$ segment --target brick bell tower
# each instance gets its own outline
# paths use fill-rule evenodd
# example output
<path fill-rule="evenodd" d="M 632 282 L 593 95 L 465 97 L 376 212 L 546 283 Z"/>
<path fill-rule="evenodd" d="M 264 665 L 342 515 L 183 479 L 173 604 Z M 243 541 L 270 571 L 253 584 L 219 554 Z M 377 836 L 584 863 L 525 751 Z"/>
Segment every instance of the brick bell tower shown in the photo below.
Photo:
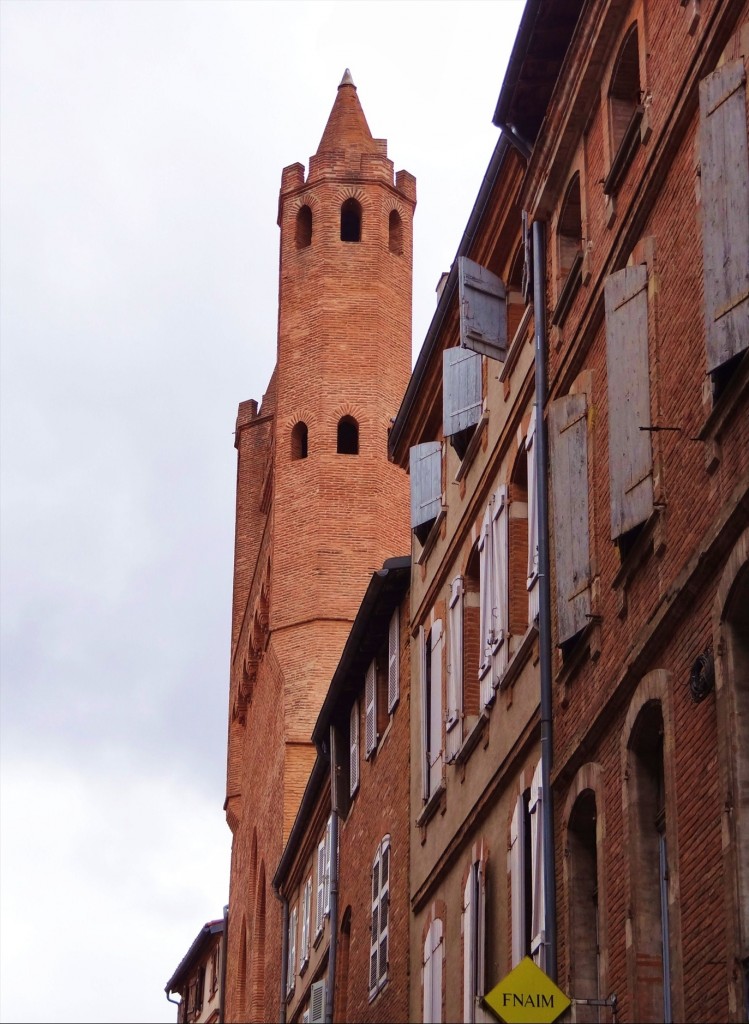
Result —
<path fill-rule="evenodd" d="M 413 214 L 416 202 L 415 177 L 404 171 L 394 172 L 385 141 L 372 137 L 351 76 L 347 69 L 307 176 L 300 162 L 283 169 L 278 214 L 281 231 L 277 363 L 262 404 L 243 402 L 239 407 L 235 444 L 238 450 L 236 526 L 226 813 L 233 837 L 230 889 L 225 1020 L 275 1020 L 280 992 L 281 914 L 269 887 L 314 761 L 312 729 L 370 576 L 386 558 L 410 550 L 407 476 L 387 459 L 387 430 L 401 402 L 410 374 Z"/>

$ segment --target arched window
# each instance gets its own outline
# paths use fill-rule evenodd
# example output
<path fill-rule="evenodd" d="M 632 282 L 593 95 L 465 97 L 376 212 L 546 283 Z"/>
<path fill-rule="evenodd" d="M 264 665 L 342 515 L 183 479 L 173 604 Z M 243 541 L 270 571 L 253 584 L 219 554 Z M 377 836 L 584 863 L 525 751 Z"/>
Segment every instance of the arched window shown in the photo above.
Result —
<path fill-rule="evenodd" d="M 387 982 L 388 972 L 389 922 L 390 838 L 387 834 L 378 846 L 372 865 L 372 910 L 370 956 L 369 989 L 370 998 L 378 992 Z"/>
<path fill-rule="evenodd" d="M 630 28 L 623 41 L 616 59 L 611 79 L 608 98 L 609 108 L 609 124 L 612 158 L 619 150 L 627 134 L 627 130 L 640 103 L 639 50 L 638 46 L 637 23 Z"/>
<path fill-rule="evenodd" d="M 401 255 L 403 251 L 403 227 L 401 218 L 396 210 L 391 210 L 389 217 L 389 250 L 396 254 Z"/>
<path fill-rule="evenodd" d="M 308 455 L 308 430 L 307 426 L 303 421 L 299 421 L 293 426 L 291 434 L 291 460 L 306 459 Z"/>
<path fill-rule="evenodd" d="M 359 451 L 359 431 L 357 422 L 352 416 L 343 416 L 338 424 L 337 431 L 337 452 L 341 454 L 357 455 Z"/>
<path fill-rule="evenodd" d="M 575 173 L 569 184 L 561 206 L 557 231 L 558 253 L 558 277 L 560 290 L 578 257 L 582 255 L 582 232 L 580 184 L 579 173 Z"/>
<path fill-rule="evenodd" d="M 587 788 L 577 797 L 569 817 L 567 839 L 568 869 L 568 896 L 570 943 L 571 990 L 578 999 L 598 1000 L 607 994 L 600 991 L 600 952 L 599 885 L 597 865 L 597 813 L 595 792 Z M 599 1020 L 598 1008 L 580 1003 L 576 1009 L 576 1020 L 593 1024 Z"/>
<path fill-rule="evenodd" d="M 295 239 L 297 249 L 305 248 L 311 245 L 312 237 L 312 227 L 313 221 L 311 208 L 307 205 L 303 205 L 298 211 L 296 221 L 296 232 Z"/>
<path fill-rule="evenodd" d="M 349 904 L 343 912 L 340 930 L 338 957 L 338 967 L 336 983 L 335 1005 L 337 1018 L 343 1021 L 348 1020 L 347 1009 L 349 982 L 350 942 L 352 909 Z"/>
<path fill-rule="evenodd" d="M 342 241 L 347 242 L 360 242 L 361 238 L 361 228 L 362 212 L 361 207 L 356 199 L 350 198 L 344 202 L 341 208 L 341 221 L 340 236 Z"/>

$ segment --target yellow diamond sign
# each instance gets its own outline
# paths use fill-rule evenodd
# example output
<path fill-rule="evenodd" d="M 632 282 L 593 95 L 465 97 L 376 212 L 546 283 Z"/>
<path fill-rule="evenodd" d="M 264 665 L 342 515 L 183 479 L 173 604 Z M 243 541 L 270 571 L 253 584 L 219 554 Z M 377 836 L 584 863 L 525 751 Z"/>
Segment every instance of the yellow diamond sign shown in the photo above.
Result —
<path fill-rule="evenodd" d="M 484 1001 L 505 1024 L 552 1024 L 570 1005 L 571 1001 L 534 962 L 531 958 L 526 956 L 511 972 L 488 993 L 484 997 Z"/>

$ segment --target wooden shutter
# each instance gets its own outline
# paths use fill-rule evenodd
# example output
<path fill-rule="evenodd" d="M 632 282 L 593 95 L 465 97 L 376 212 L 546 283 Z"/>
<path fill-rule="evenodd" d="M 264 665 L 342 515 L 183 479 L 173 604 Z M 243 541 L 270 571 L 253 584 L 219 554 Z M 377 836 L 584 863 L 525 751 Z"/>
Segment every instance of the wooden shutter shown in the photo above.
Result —
<path fill-rule="evenodd" d="M 509 551 L 507 489 L 506 485 L 501 485 L 493 497 L 491 516 L 491 528 L 492 584 L 493 590 L 492 607 L 494 642 L 492 684 L 495 689 L 499 684 L 508 662 L 508 646 L 507 635 L 509 628 Z"/>
<path fill-rule="evenodd" d="M 370 995 L 376 991 L 378 976 L 378 954 L 380 927 L 379 923 L 380 895 L 381 850 L 379 846 L 372 866 L 371 885 L 371 924 L 369 970 L 369 987 Z"/>
<path fill-rule="evenodd" d="M 510 833 L 509 869 L 511 896 L 511 951 L 513 968 L 524 958 L 528 946 L 525 925 L 526 888 L 528 881 L 525 876 L 525 860 L 524 853 L 526 841 L 525 832 L 525 815 L 524 800 L 521 794 L 517 799 L 511 822 Z"/>
<path fill-rule="evenodd" d="M 480 860 L 476 865 L 476 997 L 482 997 L 486 990 L 486 935 L 487 909 L 486 886 L 486 864 Z M 491 1014 L 485 1011 L 479 999 L 474 1000 L 474 1020 L 488 1023 L 494 1019 Z"/>
<path fill-rule="evenodd" d="M 458 264 L 460 312 L 460 343 L 462 347 L 504 362 L 507 349 L 506 293 L 504 284 L 494 273 L 465 257 L 459 257 Z"/>
<path fill-rule="evenodd" d="M 616 272 L 607 278 L 605 288 L 609 429 L 609 462 L 612 539 L 616 539 L 647 519 L 653 509 L 652 455 L 649 429 L 651 424 L 648 343 L 647 266 L 641 264 Z"/>
<path fill-rule="evenodd" d="M 386 981 L 388 970 L 389 922 L 389 889 L 390 867 L 390 842 L 387 836 L 383 841 L 381 846 L 380 869 L 379 918 L 378 979 L 378 988 Z"/>
<path fill-rule="evenodd" d="M 480 355 L 462 348 L 452 348 L 443 351 L 443 432 L 445 437 L 451 436 L 476 425 L 481 418 L 483 397 L 482 392 L 482 363 Z"/>
<path fill-rule="evenodd" d="M 315 923 L 316 934 L 322 931 L 325 911 L 325 864 L 326 860 L 325 853 L 325 838 L 318 844 L 317 862 L 316 914 Z"/>
<path fill-rule="evenodd" d="M 491 544 L 492 539 L 491 526 L 491 506 L 487 506 L 482 524 L 479 542 L 480 606 L 480 658 L 481 700 L 483 706 L 489 704 L 493 697 L 492 677 L 489 671 L 494 643 L 493 620 L 492 612 L 493 606 L 493 570 Z"/>
<path fill-rule="evenodd" d="M 324 1024 L 325 1017 L 326 987 L 325 979 L 312 984 L 310 994 L 310 1007 L 309 1024 Z"/>
<path fill-rule="evenodd" d="M 360 764 L 359 751 L 359 705 L 358 700 L 355 700 L 352 706 L 350 714 L 350 730 L 349 734 L 350 742 L 350 795 L 354 795 L 359 784 L 359 768 Z"/>
<path fill-rule="evenodd" d="M 538 573 L 539 565 L 538 542 L 538 488 L 535 439 L 536 435 L 536 406 L 534 405 L 531 414 L 528 432 L 525 443 L 527 464 L 528 534 L 528 552 L 527 587 L 529 594 L 529 604 L 528 619 L 529 623 L 535 622 L 539 613 L 539 602 Z"/>
<path fill-rule="evenodd" d="M 430 1024 L 433 1018 L 432 1005 L 433 981 L 432 983 L 433 965 L 432 942 L 432 926 L 430 925 L 425 941 L 424 948 L 422 970 L 423 1024 Z"/>
<path fill-rule="evenodd" d="M 432 1010 L 432 1021 L 436 1024 L 441 1024 L 442 1018 L 442 984 L 443 962 L 442 921 L 436 919 L 432 925 L 432 959 L 433 963 L 432 974 L 432 994 L 431 998 Z"/>
<path fill-rule="evenodd" d="M 466 883 L 463 896 L 463 911 L 461 923 L 463 935 L 463 1019 L 466 1024 L 473 1024 L 484 1016 L 478 1009 L 477 997 L 483 995 L 484 985 L 485 909 L 485 890 L 483 864 L 478 860 L 472 864 Z"/>
<path fill-rule="evenodd" d="M 432 441 L 413 446 L 410 450 L 411 523 L 412 529 L 429 522 L 438 516 L 442 506 L 441 493 L 441 441 Z"/>
<path fill-rule="evenodd" d="M 549 410 L 549 427 L 557 599 L 558 643 L 563 643 L 588 625 L 590 612 L 590 566 L 589 543 L 587 444 L 587 402 L 585 393 L 567 395 L 551 403 Z"/>
<path fill-rule="evenodd" d="M 712 371 L 749 346 L 749 177 L 749 164 L 746 117 L 746 75 L 742 58 L 724 64 L 700 82 L 701 135 L 700 142 L 704 285 L 707 341 L 707 370 Z"/>
<path fill-rule="evenodd" d="M 377 745 L 376 690 L 376 664 L 373 659 L 367 670 L 365 680 L 365 738 L 366 746 L 365 753 L 368 758 Z"/>
<path fill-rule="evenodd" d="M 429 793 L 434 793 L 441 783 L 442 775 L 442 661 L 443 632 L 441 620 L 435 620 L 430 631 L 431 642 L 430 647 L 430 693 L 429 738 L 430 742 L 429 757 Z"/>
<path fill-rule="evenodd" d="M 388 635 L 388 713 L 392 712 L 399 698 L 399 662 L 400 652 L 399 629 L 399 608 L 396 608 L 390 619 Z"/>
<path fill-rule="evenodd" d="M 292 991 L 295 985 L 296 959 L 296 940 L 298 913 L 296 905 L 291 912 L 289 923 L 288 948 L 287 969 L 287 993 Z"/>
<path fill-rule="evenodd" d="M 545 919 L 543 863 L 543 832 L 542 801 L 544 797 L 541 781 L 541 765 L 539 761 L 532 780 L 529 806 L 531 835 L 531 858 L 532 920 L 531 955 L 538 966 L 545 971 L 545 934 L 544 923 Z"/>
<path fill-rule="evenodd" d="M 418 634 L 419 668 L 421 707 L 421 731 L 422 745 L 421 752 L 422 774 L 422 797 L 425 803 L 430 795 L 429 782 L 429 669 L 427 657 L 427 636 L 423 626 L 419 626 Z"/>
<path fill-rule="evenodd" d="M 302 928 L 300 954 L 299 960 L 300 968 L 307 962 L 309 954 L 310 936 L 311 894 L 311 886 L 312 884 L 311 877 L 306 880 L 303 893 L 302 916 Z"/>
<path fill-rule="evenodd" d="M 330 891 L 331 869 L 332 837 L 332 820 L 330 817 L 327 823 L 324 842 L 325 846 L 324 893 L 324 912 L 326 916 L 330 911 Z"/>
<path fill-rule="evenodd" d="M 462 737 L 461 719 L 463 706 L 463 579 L 459 575 L 452 583 L 448 611 L 448 644 L 449 658 L 447 682 L 446 751 L 448 762 L 452 761 L 460 748 Z"/>

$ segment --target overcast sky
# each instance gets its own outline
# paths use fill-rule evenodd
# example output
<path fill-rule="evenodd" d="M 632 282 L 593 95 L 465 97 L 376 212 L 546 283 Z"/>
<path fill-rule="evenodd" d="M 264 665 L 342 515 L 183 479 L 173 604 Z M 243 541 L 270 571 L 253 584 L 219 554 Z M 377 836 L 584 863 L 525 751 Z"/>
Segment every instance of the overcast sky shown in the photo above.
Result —
<path fill-rule="evenodd" d="M 282 167 L 314 154 L 345 67 L 350 67 L 372 133 L 387 138 L 394 165 L 416 174 L 414 353 L 418 352 L 433 312 L 438 275 L 450 266 L 497 137 L 491 120 L 523 2 L 122 2 L 4 1 L 0 5 L 0 351 L 2 719 L 0 1014 L 8 1021 L 175 1021 L 163 987 L 204 922 L 220 915 L 228 896 L 230 834 L 223 815 L 235 480 L 234 421 L 239 401 L 262 397 L 275 359 L 278 250 L 277 201 Z"/>

